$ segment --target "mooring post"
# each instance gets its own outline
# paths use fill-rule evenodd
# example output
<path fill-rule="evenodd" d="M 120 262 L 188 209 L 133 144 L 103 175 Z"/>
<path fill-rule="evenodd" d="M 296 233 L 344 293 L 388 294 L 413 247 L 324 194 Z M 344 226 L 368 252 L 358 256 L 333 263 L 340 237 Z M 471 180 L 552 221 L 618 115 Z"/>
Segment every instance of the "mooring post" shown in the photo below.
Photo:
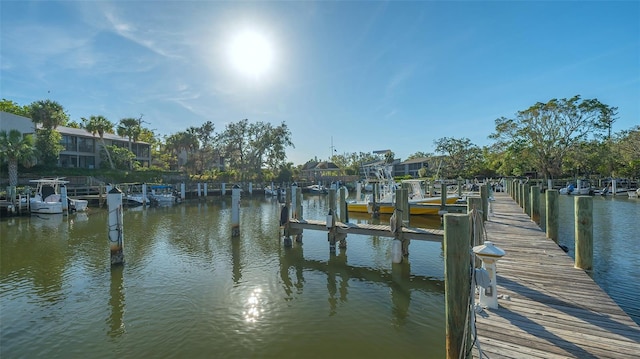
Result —
<path fill-rule="evenodd" d="M 201 184 L 199 181 L 197 184 L 197 196 L 199 200 L 201 196 Z"/>
<path fill-rule="evenodd" d="M 483 221 L 487 222 L 488 216 L 488 188 L 487 184 L 482 184 L 480 187 L 480 193 L 482 200 L 482 215 Z"/>
<path fill-rule="evenodd" d="M 69 211 L 68 200 L 67 193 L 67 189 L 65 185 L 60 186 L 60 198 L 62 205 L 63 215 L 67 215 Z"/>
<path fill-rule="evenodd" d="M 441 194 L 440 208 L 439 215 L 442 216 L 447 213 L 446 207 L 447 191 L 447 186 L 444 180 L 441 183 L 441 191 L 440 196 Z"/>
<path fill-rule="evenodd" d="M 380 213 L 379 210 L 379 206 L 377 202 L 378 201 L 379 189 L 379 185 L 378 181 L 373 183 L 372 204 L 372 218 L 379 218 Z"/>
<path fill-rule="evenodd" d="M 531 217 L 531 201 L 530 186 L 527 182 L 523 186 L 523 209 L 524 213 Z"/>
<path fill-rule="evenodd" d="M 530 188 L 530 203 L 531 201 L 530 213 L 531 219 L 536 223 L 540 223 L 540 187 L 537 185 L 535 185 Z"/>
<path fill-rule="evenodd" d="M 549 190 L 553 189 L 553 181 L 552 179 L 548 179 L 547 182 L 547 190 Z"/>
<path fill-rule="evenodd" d="M 232 188 L 232 195 L 231 202 L 232 200 L 231 217 L 231 233 L 232 237 L 238 237 L 240 234 L 240 210 L 241 190 L 239 185 L 235 184 Z"/>
<path fill-rule="evenodd" d="M 181 188 L 180 192 L 181 200 L 185 200 L 186 198 L 186 186 L 184 182 L 182 182 L 180 188 Z"/>
<path fill-rule="evenodd" d="M 208 184 L 206 181 L 203 186 L 205 200 L 207 199 L 208 195 Z"/>
<path fill-rule="evenodd" d="M 346 201 L 346 188 L 342 186 L 339 190 L 339 201 L 338 205 L 339 211 L 339 216 L 340 222 L 345 223 L 347 222 Z"/>
<path fill-rule="evenodd" d="M 292 234 L 292 230 L 290 222 L 291 217 L 291 213 L 294 210 L 291 208 L 292 202 L 291 204 L 292 199 L 291 190 L 287 190 L 289 191 L 285 191 L 284 200 L 284 204 L 281 210 L 281 226 L 284 226 L 284 247 L 292 247 L 292 241 L 291 236 Z M 280 190 L 278 196 L 280 200 L 281 195 Z"/>
<path fill-rule="evenodd" d="M 107 194 L 108 218 L 108 233 L 110 248 L 110 257 L 111 265 L 124 264 L 123 241 L 123 218 L 122 193 L 119 189 L 114 187 Z"/>
<path fill-rule="evenodd" d="M 248 189 L 249 195 L 251 196 L 253 192 L 253 186 L 252 182 L 249 182 Z"/>
<path fill-rule="evenodd" d="M 298 219 L 298 212 L 297 214 L 298 207 L 298 191 L 297 193 L 298 186 L 296 182 L 291 183 L 291 191 L 290 189 L 291 194 L 290 198 L 291 208 L 291 218 L 296 219 Z"/>
<path fill-rule="evenodd" d="M 446 339 L 446 359 L 453 359 L 464 358 L 466 353 L 461 352 L 465 343 L 469 348 L 470 340 L 470 326 L 466 320 L 469 315 L 470 281 L 470 268 L 471 264 L 470 245 L 470 217 L 466 214 L 444 214 L 444 243 L 445 295 Z"/>
<path fill-rule="evenodd" d="M 593 265 L 593 199 L 588 196 L 578 196 L 574 198 L 575 204 L 575 267 L 585 270 L 591 270 Z"/>
<path fill-rule="evenodd" d="M 546 190 L 546 237 L 554 240 L 557 244 L 558 238 L 558 229 L 559 207 L 558 198 L 559 194 L 558 190 L 552 189 Z"/>
<path fill-rule="evenodd" d="M 458 177 L 457 182 L 457 186 L 458 192 L 457 190 L 458 198 L 460 198 L 462 197 L 462 177 Z"/>
<path fill-rule="evenodd" d="M 226 183 L 222 183 L 221 186 L 221 196 L 224 196 L 226 193 Z"/>
<path fill-rule="evenodd" d="M 298 221 L 303 219 L 302 192 L 302 188 L 298 187 L 296 189 L 296 196 L 297 200 L 296 205 L 296 211 Z M 295 232 L 295 241 L 298 243 L 302 243 L 303 229 L 296 229 Z"/>
<path fill-rule="evenodd" d="M 336 189 L 333 187 L 328 190 L 328 196 L 329 212 L 326 218 L 326 225 L 328 229 L 328 238 L 330 253 L 335 253 L 336 248 L 337 236 L 337 232 L 335 224 L 336 220 L 336 210 L 337 212 L 336 203 Z"/>

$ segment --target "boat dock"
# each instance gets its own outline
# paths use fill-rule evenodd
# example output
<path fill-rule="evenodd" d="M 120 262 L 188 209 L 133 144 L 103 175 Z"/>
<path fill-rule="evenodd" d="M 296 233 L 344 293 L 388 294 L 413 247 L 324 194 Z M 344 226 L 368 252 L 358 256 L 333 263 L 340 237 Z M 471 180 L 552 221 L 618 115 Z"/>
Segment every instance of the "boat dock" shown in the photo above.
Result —
<path fill-rule="evenodd" d="M 359 234 L 394 238 L 396 234 L 392 232 L 390 225 L 358 224 L 350 223 L 336 222 L 335 226 L 337 234 L 344 235 L 355 234 Z M 406 239 L 442 242 L 445 231 L 438 229 L 432 229 L 408 227 L 401 227 L 402 236 Z M 290 219 L 289 224 L 292 229 L 303 229 L 319 230 L 328 232 L 326 221 L 314 220 L 304 220 Z"/>
<path fill-rule="evenodd" d="M 640 328 L 593 280 L 585 271 L 575 268 L 573 259 L 568 255 L 538 227 L 506 193 L 495 193 L 490 214 L 486 223 L 487 239 L 505 251 L 506 255 L 497 262 L 497 291 L 499 298 L 499 309 L 485 309 L 476 315 L 477 338 L 484 354 L 491 359 L 498 358 L 637 358 L 640 354 Z M 476 347 L 472 353 L 474 358 L 479 358 Z"/>

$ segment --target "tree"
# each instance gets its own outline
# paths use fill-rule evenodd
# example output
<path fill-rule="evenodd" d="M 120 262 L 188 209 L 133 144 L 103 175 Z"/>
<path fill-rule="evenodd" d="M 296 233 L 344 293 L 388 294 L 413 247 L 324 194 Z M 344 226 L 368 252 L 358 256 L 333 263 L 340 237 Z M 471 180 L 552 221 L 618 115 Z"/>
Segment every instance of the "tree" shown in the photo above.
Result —
<path fill-rule="evenodd" d="M 241 180 L 250 179 L 263 181 L 263 168 L 271 169 L 274 173 L 286 158 L 285 148 L 293 145 L 291 138 L 291 134 L 284 122 L 279 127 L 274 127 L 270 124 L 261 122 L 250 123 L 245 119 L 235 123 L 231 123 L 226 126 L 225 131 L 217 137 L 224 157 L 229 161 L 230 167 L 240 172 Z"/>
<path fill-rule="evenodd" d="M 36 150 L 34 145 L 32 136 L 30 135 L 23 136 L 18 130 L 13 129 L 8 132 L 5 130 L 0 130 L 0 159 L 8 161 L 9 186 L 16 186 L 18 181 L 18 164 L 21 164 L 26 167 L 29 167 L 35 163 L 36 159 Z"/>
<path fill-rule="evenodd" d="M 621 176 L 634 177 L 640 177 L 640 126 L 636 126 L 631 129 L 623 131 L 616 135 L 615 141 L 613 144 L 613 154 L 618 161 L 619 173 Z"/>
<path fill-rule="evenodd" d="M 441 167 L 441 175 L 446 178 L 457 178 L 455 177 L 471 178 L 480 171 L 482 162 L 482 152 L 480 148 L 474 144 L 467 138 L 458 139 L 445 137 L 434 141 L 436 148 L 436 152 L 444 155 Z"/>
<path fill-rule="evenodd" d="M 114 124 L 107 119 L 103 116 L 90 116 L 90 119 L 83 118 L 81 119 L 84 125 L 84 127 L 87 131 L 91 132 L 94 137 L 97 133 L 99 135 L 103 149 L 106 153 L 106 155 L 109 161 L 111 169 L 114 169 L 115 167 L 109 151 L 104 140 L 104 133 L 113 133 Z"/>
<path fill-rule="evenodd" d="M 62 139 L 61 135 L 57 130 L 43 128 L 36 131 L 36 143 L 35 143 L 39 156 L 38 163 L 41 163 L 43 166 L 52 168 L 57 166 L 59 155 L 64 148 L 60 143 Z"/>
<path fill-rule="evenodd" d="M 539 102 L 525 110 L 519 111 L 513 119 L 502 117 L 495 121 L 496 131 L 489 137 L 498 141 L 497 145 L 507 149 L 511 144 L 516 143 L 530 153 L 532 165 L 548 179 L 559 176 L 562 170 L 562 161 L 570 149 L 577 143 L 588 139 L 589 134 L 602 132 L 604 126 L 611 123 L 611 117 L 617 109 L 603 104 L 596 99 L 581 100 L 580 96 L 575 96 L 569 99 L 553 99 L 545 103 Z"/>
<path fill-rule="evenodd" d="M 21 106 L 13 101 L 9 100 L 3 98 L 0 102 L 0 111 L 1 111 L 13 114 L 24 117 L 30 117 L 30 110 L 29 106 Z"/>
<path fill-rule="evenodd" d="M 30 106 L 29 109 L 30 116 L 33 122 L 37 126 L 39 123 L 45 129 L 55 129 L 59 126 L 65 126 L 69 119 L 62 105 L 54 101 L 48 99 L 33 102 Z"/>
<path fill-rule="evenodd" d="M 142 132 L 141 121 L 141 117 L 140 119 L 130 118 L 121 119 L 117 128 L 117 134 L 122 137 L 127 137 L 128 139 L 129 150 L 131 151 L 131 144 L 133 140 L 134 144 L 139 138 Z"/>
<path fill-rule="evenodd" d="M 419 151 L 415 153 L 408 156 L 406 160 L 409 160 L 417 158 L 428 158 L 433 156 L 433 154 Z"/>
<path fill-rule="evenodd" d="M 132 141 L 136 142 L 140 136 L 142 132 L 141 122 L 141 118 L 137 119 L 133 118 L 125 118 L 120 120 L 119 124 L 116 131 L 119 136 L 128 138 L 128 146 L 129 152 L 132 152 Z M 135 154 L 134 156 L 129 164 L 129 169 L 133 169 L 133 159 L 135 159 Z"/>

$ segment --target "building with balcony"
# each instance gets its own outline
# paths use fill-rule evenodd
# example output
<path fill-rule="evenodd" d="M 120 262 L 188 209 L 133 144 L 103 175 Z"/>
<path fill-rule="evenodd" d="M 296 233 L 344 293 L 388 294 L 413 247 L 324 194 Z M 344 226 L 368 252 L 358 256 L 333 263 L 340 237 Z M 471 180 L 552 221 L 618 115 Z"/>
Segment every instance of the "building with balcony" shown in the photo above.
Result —
<path fill-rule="evenodd" d="M 151 151 L 149 143 L 138 141 L 129 143 L 128 138 L 106 133 L 103 136 L 103 140 L 97 135 L 94 136 L 91 132 L 81 129 L 59 126 L 55 129 L 62 135 L 61 145 L 65 148 L 60 153 L 57 166 L 61 167 L 76 168 L 87 168 L 92 169 L 101 167 L 101 158 L 100 154 L 103 144 L 104 139 L 104 146 L 117 146 L 129 149 L 136 155 L 135 160 L 139 162 L 143 167 L 148 167 L 151 162 Z M 5 112 L 0 111 L 0 130 L 4 130 L 8 131 L 14 129 L 20 131 L 23 135 L 35 133 L 34 125 L 30 118 L 20 116 Z"/>

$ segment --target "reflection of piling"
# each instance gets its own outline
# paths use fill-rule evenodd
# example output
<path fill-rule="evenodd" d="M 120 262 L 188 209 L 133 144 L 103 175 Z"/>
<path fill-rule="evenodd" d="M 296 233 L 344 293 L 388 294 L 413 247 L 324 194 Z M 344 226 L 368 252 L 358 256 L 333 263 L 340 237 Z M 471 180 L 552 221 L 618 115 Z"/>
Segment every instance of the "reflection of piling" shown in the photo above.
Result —
<path fill-rule="evenodd" d="M 117 266 L 111 269 L 110 298 L 109 302 L 111 309 L 111 313 L 107 321 L 110 327 L 109 336 L 113 338 L 120 337 L 125 331 L 125 326 L 123 320 L 123 316 L 125 305 L 123 278 L 123 266 Z"/>
<path fill-rule="evenodd" d="M 124 264 L 123 243 L 123 217 L 122 196 L 122 192 L 115 187 L 109 191 L 107 195 L 108 217 L 108 224 L 109 234 L 108 232 L 110 247 L 110 257 L 112 265 Z"/>
<path fill-rule="evenodd" d="M 234 185 L 232 189 L 232 212 L 231 216 L 232 224 L 231 233 L 232 237 L 236 237 L 240 235 L 240 188 L 238 185 Z"/>

